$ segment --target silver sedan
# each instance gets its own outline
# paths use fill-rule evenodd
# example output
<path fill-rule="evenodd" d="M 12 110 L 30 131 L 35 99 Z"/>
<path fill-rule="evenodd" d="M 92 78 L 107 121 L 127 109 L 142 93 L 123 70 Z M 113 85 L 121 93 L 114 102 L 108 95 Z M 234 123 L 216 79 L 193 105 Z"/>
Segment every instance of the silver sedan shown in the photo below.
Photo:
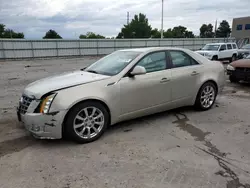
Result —
<path fill-rule="evenodd" d="M 188 106 L 193 105 L 197 108 L 203 110 L 207 110 L 212 107 L 216 99 L 217 94 L 222 90 L 225 82 L 225 75 L 223 65 L 219 62 L 211 61 L 202 56 L 187 49 L 175 48 L 156 48 L 129 49 L 117 51 L 106 56 L 88 67 L 81 70 L 65 73 L 40 80 L 30 84 L 25 88 L 19 103 L 17 111 L 18 118 L 32 135 L 38 138 L 49 139 L 58 139 L 65 135 L 78 142 L 85 143 L 93 141 L 99 138 L 105 131 L 107 127 L 116 123 L 123 121 L 183 106 Z"/>

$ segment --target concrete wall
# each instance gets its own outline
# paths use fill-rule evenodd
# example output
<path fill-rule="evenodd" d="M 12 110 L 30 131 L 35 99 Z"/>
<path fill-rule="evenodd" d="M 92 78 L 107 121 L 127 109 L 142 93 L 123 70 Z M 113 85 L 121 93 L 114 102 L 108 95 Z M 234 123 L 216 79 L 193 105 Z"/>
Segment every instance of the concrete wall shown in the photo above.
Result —
<path fill-rule="evenodd" d="M 204 46 L 205 44 L 209 43 L 231 41 L 235 39 L 213 38 L 185 38 L 183 39 L 119 39 L 95 39 L 91 40 L 87 39 L 79 40 L 31 40 L 18 39 L 20 40 L 4 39 L 0 40 L 0 59 L 13 59 L 36 58 L 61 57 L 92 55 L 103 55 L 108 54 L 116 50 L 131 48 L 149 47 L 164 46 L 187 48 L 191 50 L 197 50 Z"/>

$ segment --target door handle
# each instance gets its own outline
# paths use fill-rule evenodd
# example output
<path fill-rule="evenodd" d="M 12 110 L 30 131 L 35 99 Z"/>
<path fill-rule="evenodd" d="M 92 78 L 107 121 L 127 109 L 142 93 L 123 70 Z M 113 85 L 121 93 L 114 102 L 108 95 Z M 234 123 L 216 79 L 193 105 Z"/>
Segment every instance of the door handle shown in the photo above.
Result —
<path fill-rule="evenodd" d="M 170 79 L 164 77 L 164 78 L 161 79 L 160 83 L 162 83 L 170 81 Z"/>
<path fill-rule="evenodd" d="M 195 71 L 194 70 L 191 74 L 191 76 L 195 76 L 200 74 L 199 73 Z"/>

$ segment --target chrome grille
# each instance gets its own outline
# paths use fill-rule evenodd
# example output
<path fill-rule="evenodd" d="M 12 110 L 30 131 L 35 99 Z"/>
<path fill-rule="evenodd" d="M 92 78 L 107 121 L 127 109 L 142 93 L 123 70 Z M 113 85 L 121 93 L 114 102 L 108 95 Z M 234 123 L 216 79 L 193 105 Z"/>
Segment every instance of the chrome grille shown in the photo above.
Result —
<path fill-rule="evenodd" d="M 29 97 L 23 95 L 20 100 L 19 103 L 19 111 L 21 114 L 25 114 L 26 113 L 29 106 L 33 99 Z"/>

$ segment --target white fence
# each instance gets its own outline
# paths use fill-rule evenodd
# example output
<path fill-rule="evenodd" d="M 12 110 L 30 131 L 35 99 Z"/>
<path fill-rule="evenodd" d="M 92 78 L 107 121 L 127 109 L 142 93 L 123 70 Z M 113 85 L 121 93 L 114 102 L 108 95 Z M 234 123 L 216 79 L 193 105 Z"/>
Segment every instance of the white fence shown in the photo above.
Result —
<path fill-rule="evenodd" d="M 116 50 L 131 48 L 152 47 L 161 46 L 178 47 L 187 48 L 191 50 L 198 50 L 207 43 L 224 42 L 235 41 L 234 39 L 214 38 L 185 38 L 183 39 L 99 39 L 65 40 L 32 40 L 18 39 L 20 40 L 6 39 L 0 40 L 0 59 L 12 59 L 35 58 L 62 57 L 76 56 L 93 55 L 103 55 L 108 54 Z"/>

